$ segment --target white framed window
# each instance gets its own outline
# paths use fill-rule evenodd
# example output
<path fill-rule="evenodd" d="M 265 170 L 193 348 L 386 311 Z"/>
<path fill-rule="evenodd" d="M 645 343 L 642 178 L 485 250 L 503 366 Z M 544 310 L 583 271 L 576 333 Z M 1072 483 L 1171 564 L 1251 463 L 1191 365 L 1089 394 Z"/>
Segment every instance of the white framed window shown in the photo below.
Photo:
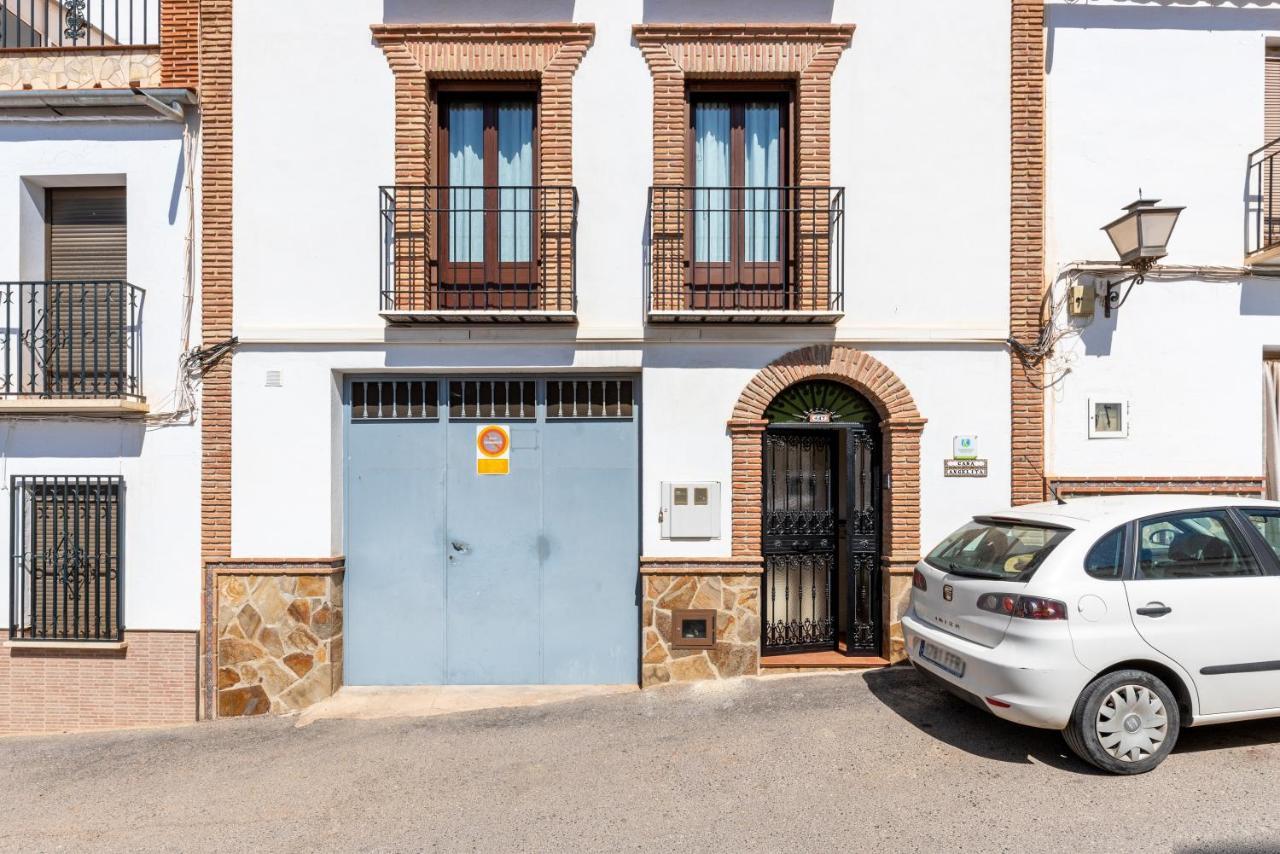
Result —
<path fill-rule="evenodd" d="M 1129 429 L 1129 404 L 1127 400 L 1113 396 L 1091 397 L 1088 403 L 1088 435 L 1090 439 L 1127 438 Z"/>

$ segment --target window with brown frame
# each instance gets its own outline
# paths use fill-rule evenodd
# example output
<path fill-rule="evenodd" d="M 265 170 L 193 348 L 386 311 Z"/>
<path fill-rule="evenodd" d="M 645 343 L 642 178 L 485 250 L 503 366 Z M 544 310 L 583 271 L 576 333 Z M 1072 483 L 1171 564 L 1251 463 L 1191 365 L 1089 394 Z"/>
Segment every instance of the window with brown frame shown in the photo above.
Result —
<path fill-rule="evenodd" d="M 689 296 L 692 309 L 787 308 L 788 260 L 792 206 L 788 200 L 790 172 L 791 91 L 784 85 L 755 84 L 748 86 L 691 86 L 688 92 L 689 133 L 687 150 L 688 204 L 693 226 L 686 230 Z"/>
<path fill-rule="evenodd" d="M 459 309 L 536 309 L 539 284 L 538 224 L 541 202 L 536 184 L 537 94 L 534 89 L 515 86 L 498 89 L 446 89 L 439 94 L 439 153 L 436 210 L 440 212 L 438 230 L 438 255 L 441 307 Z"/>

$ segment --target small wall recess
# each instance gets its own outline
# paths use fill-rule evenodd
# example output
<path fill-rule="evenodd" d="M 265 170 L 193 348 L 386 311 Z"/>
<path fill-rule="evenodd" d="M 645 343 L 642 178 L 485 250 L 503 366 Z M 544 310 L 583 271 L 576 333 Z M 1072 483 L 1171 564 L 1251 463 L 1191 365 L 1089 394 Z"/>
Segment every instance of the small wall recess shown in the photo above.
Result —
<path fill-rule="evenodd" d="M 672 648 L 710 648 L 715 646 L 716 625 L 715 625 L 716 611 L 708 609 L 688 609 L 672 611 L 672 636 L 670 640 Z"/>

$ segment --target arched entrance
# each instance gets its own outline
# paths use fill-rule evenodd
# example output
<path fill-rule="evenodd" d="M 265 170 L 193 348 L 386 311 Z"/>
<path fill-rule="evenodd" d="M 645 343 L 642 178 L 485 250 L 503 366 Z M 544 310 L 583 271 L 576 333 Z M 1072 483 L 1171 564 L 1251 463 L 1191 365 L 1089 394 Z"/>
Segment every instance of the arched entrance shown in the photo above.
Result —
<path fill-rule="evenodd" d="M 802 652 L 837 651 L 850 655 L 877 656 L 881 655 L 881 577 L 878 564 L 881 493 L 879 418 L 870 403 L 849 385 L 823 379 L 806 381 L 787 387 L 766 408 L 763 454 L 762 556 L 763 560 L 761 654 L 765 655 Z"/>
<path fill-rule="evenodd" d="M 873 578 L 879 574 L 878 597 L 868 601 L 879 617 L 870 624 L 881 656 L 895 661 L 904 657 L 898 620 L 909 599 L 911 571 L 920 556 L 920 438 L 925 424 L 908 389 L 892 370 L 871 355 L 848 346 L 820 345 L 789 352 L 758 372 L 742 391 L 728 424 L 733 454 L 733 488 L 732 492 L 733 554 L 735 558 L 759 560 L 764 569 L 765 454 L 771 419 L 768 410 L 778 400 L 774 421 L 781 412 L 808 412 L 797 407 L 805 392 L 782 396 L 785 390 L 813 381 L 825 381 L 852 389 L 873 412 L 878 436 L 868 430 L 875 444 L 865 450 L 877 466 L 866 469 L 873 476 L 878 500 L 869 504 L 878 516 L 875 537 L 879 561 L 863 561 L 863 570 Z M 871 423 L 864 409 L 848 420 Z M 775 430 L 795 429 L 796 421 L 787 426 L 778 425 Z M 837 634 L 840 603 L 838 598 L 835 607 Z M 871 593 L 877 586 L 870 582 L 866 589 Z"/>

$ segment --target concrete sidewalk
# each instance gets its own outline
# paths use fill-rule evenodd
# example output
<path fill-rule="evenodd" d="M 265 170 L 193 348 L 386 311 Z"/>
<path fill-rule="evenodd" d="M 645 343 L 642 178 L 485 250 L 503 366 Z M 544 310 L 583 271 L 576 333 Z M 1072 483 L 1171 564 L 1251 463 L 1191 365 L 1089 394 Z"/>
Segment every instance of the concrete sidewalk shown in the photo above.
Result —
<path fill-rule="evenodd" d="M 303 711 L 296 722 L 296 727 L 304 727 L 319 720 L 339 719 L 368 720 L 391 718 L 414 718 L 488 709 L 526 707 L 586 698 L 636 692 L 639 687 L 632 685 L 601 685 L 469 686 L 451 685 L 447 686 L 350 686 L 342 688 L 333 696 Z"/>

